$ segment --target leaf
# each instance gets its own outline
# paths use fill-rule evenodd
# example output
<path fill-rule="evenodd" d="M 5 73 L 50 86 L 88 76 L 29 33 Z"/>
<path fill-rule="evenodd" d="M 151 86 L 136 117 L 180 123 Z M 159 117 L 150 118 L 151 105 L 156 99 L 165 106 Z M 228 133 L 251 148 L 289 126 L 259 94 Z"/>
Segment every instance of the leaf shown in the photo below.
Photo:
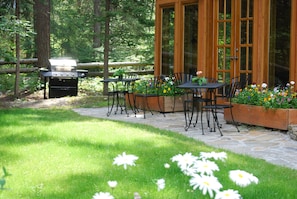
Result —
<path fill-rule="evenodd" d="M 11 176 L 11 174 L 9 174 L 4 166 L 3 167 L 3 173 L 4 173 L 3 177 Z"/>
<path fill-rule="evenodd" d="M 4 189 L 4 185 L 6 184 L 6 180 L 3 178 L 1 179 L 0 180 L 0 189 Z"/>

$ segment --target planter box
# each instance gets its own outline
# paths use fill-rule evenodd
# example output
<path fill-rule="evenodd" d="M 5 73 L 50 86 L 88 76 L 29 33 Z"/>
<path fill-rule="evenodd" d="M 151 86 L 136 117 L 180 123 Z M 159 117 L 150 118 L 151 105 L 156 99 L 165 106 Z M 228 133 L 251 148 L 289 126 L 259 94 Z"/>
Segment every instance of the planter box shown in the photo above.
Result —
<path fill-rule="evenodd" d="M 264 107 L 241 104 L 233 104 L 234 106 L 232 110 L 234 118 L 235 121 L 240 123 L 259 126 L 276 129 L 283 130 L 288 130 L 289 125 L 297 125 L 297 109 L 265 109 Z M 224 119 L 229 122 L 232 122 L 231 114 L 229 109 L 225 109 L 224 112 Z"/>
<path fill-rule="evenodd" d="M 167 113 L 172 112 L 179 112 L 184 110 L 183 107 L 183 103 L 186 96 L 174 96 L 176 97 L 170 96 L 151 96 L 146 98 L 142 96 L 134 96 L 136 95 L 129 93 L 131 94 L 126 95 L 126 100 L 128 108 L 130 105 L 134 107 L 136 105 L 137 108 L 144 109 L 144 106 L 146 110 L 151 109 L 149 110 Z"/>

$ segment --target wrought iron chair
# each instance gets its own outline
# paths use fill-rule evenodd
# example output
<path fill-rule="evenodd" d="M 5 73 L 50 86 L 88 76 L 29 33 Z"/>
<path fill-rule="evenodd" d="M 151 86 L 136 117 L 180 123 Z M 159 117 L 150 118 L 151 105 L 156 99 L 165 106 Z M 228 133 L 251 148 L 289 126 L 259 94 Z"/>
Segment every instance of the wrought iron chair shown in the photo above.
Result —
<path fill-rule="evenodd" d="M 147 99 L 151 97 L 157 97 L 158 99 L 158 106 L 161 113 L 162 113 L 162 109 L 161 108 L 159 99 L 160 93 L 160 85 L 164 78 L 164 76 L 154 76 L 154 77 L 147 81 L 144 86 L 145 88 L 143 93 L 134 92 L 134 97 L 135 117 L 138 111 L 139 113 L 139 109 L 141 109 L 143 110 L 144 120 L 146 117 L 146 110 L 149 110 L 153 116 L 153 112 L 150 107 Z M 143 98 L 143 99 L 142 103 L 138 103 L 137 100 L 139 98 Z M 164 111 L 163 114 L 165 117 Z M 153 91 L 155 92 L 150 92 Z"/>
<path fill-rule="evenodd" d="M 219 113 L 225 109 L 230 109 L 231 116 L 232 118 L 232 122 L 235 126 L 238 132 L 240 132 L 238 128 L 238 126 L 234 119 L 232 111 L 232 106 L 233 108 L 232 102 L 232 98 L 234 97 L 237 90 L 240 89 L 240 82 L 238 77 L 234 78 L 232 78 L 231 83 L 225 87 L 223 89 L 222 95 L 216 95 L 212 102 L 212 103 L 206 105 L 202 107 L 201 112 L 205 111 L 207 112 L 211 112 L 213 116 L 214 120 L 214 124 L 215 122 L 217 126 L 222 137 L 223 135 L 223 134 L 221 130 L 221 126 L 219 123 L 217 115 Z M 202 125 L 202 134 L 204 134 L 203 123 Z M 217 103 L 218 101 L 222 102 L 224 103 Z M 215 130 L 215 123 L 214 125 L 214 132 Z"/>
<path fill-rule="evenodd" d="M 185 95 L 186 97 L 186 98 L 184 101 L 185 104 L 185 101 L 190 101 L 188 100 L 193 98 L 191 97 L 193 96 L 189 95 L 193 93 L 191 91 L 182 89 L 180 90 L 177 89 L 178 86 L 190 81 L 192 81 L 192 75 L 190 74 L 184 73 L 180 72 L 182 73 L 174 73 L 176 90 L 175 92 L 176 94 L 174 97 L 174 106 L 173 106 L 175 109 L 175 105 L 176 97 L 181 95 Z M 174 113 L 174 108 L 173 111 Z"/>
<path fill-rule="evenodd" d="M 212 100 L 207 95 L 207 90 L 203 89 L 196 89 L 191 91 L 191 97 L 188 97 L 187 100 L 184 101 L 184 111 L 186 124 L 185 127 L 186 132 L 190 126 L 193 125 L 194 128 L 196 126 L 198 122 L 199 112 L 200 111 L 202 106 L 211 103 Z M 212 78 L 206 78 L 208 83 L 215 83 L 216 81 L 216 79 Z M 210 126 L 210 121 L 209 123 L 210 118 L 210 114 L 208 112 L 206 115 L 208 126 Z M 202 111 L 201 113 L 201 126 L 202 124 L 203 119 L 202 116 Z M 196 114 L 196 116 L 195 121 L 193 121 L 195 112 Z"/>
<path fill-rule="evenodd" d="M 117 83 L 118 96 L 121 109 L 123 109 L 120 111 L 125 111 L 128 116 L 127 106 L 128 104 L 130 108 L 134 113 L 134 108 L 132 105 L 132 99 L 130 99 L 130 94 L 134 92 L 133 91 L 134 82 L 139 79 L 137 74 L 133 73 L 126 73 L 123 75 L 123 79 Z"/>

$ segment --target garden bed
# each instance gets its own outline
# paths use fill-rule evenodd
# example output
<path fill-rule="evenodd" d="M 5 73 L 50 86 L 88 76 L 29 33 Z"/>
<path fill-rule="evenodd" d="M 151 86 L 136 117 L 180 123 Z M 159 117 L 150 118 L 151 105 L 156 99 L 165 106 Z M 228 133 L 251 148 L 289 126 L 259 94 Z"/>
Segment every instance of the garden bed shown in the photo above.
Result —
<path fill-rule="evenodd" d="M 154 96 L 146 97 L 146 99 L 142 96 L 137 96 L 135 97 L 133 93 L 129 93 L 131 94 L 126 95 L 126 102 L 128 103 L 127 106 L 136 106 L 137 108 L 149 110 L 149 109 L 153 111 L 168 113 L 171 112 L 180 112 L 184 110 L 183 107 L 183 103 L 186 96 L 182 95 L 183 96 Z M 146 103 L 145 99 L 146 100 L 148 101 Z"/>
<path fill-rule="evenodd" d="M 258 126 L 282 130 L 288 130 L 288 127 L 292 125 L 297 125 L 297 109 L 268 109 L 264 107 L 260 106 L 247 105 L 243 104 L 233 104 L 234 106 L 232 110 L 234 118 L 235 121 L 240 123 Z M 227 122 L 231 122 L 232 120 L 231 116 L 230 111 L 229 109 L 225 109 L 224 112 L 224 118 Z"/>

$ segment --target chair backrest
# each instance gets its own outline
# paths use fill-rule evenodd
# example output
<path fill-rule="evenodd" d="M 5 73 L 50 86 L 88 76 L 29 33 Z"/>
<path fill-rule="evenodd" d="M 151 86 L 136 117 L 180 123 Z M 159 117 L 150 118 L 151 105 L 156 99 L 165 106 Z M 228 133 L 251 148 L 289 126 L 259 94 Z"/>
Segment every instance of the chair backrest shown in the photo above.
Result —
<path fill-rule="evenodd" d="M 218 82 L 217 79 L 209 77 L 206 77 L 207 82 L 210 83 L 214 83 Z"/>
<path fill-rule="evenodd" d="M 229 87 L 228 91 L 227 89 L 226 92 L 225 97 L 230 99 L 234 97 L 236 93 L 236 92 L 239 88 L 240 90 L 241 84 L 238 77 L 234 77 L 236 78 L 232 78 L 231 81 L 230 85 L 228 85 Z"/>
<path fill-rule="evenodd" d="M 175 80 L 177 85 L 181 85 L 182 84 L 188 82 L 192 80 L 192 76 L 191 74 L 183 73 L 174 73 Z"/>

